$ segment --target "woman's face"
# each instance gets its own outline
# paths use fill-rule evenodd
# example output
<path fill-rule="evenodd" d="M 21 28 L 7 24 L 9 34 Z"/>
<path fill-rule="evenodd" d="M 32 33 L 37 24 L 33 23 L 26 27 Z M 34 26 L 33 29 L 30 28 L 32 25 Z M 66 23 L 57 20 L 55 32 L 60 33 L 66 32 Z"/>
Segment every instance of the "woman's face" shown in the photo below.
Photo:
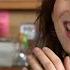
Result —
<path fill-rule="evenodd" d="M 63 48 L 66 52 L 70 54 L 70 0 L 56 0 L 54 7 L 53 14 L 52 12 L 52 17 L 54 24 L 55 29 L 59 40 L 61 43 Z"/>

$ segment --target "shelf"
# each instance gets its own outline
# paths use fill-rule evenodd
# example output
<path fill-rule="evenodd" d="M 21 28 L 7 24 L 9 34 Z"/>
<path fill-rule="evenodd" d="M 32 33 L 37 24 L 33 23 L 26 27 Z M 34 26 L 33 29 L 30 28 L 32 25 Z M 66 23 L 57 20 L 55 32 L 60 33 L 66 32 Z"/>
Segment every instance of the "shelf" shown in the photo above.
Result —
<path fill-rule="evenodd" d="M 16 0 L 18 1 L 12 0 L 14 1 L 10 0 L 4 0 L 6 1 L 2 0 L 4 1 L 0 1 L 0 9 L 36 9 L 40 7 L 41 5 L 41 0 L 24 0 L 26 1 L 22 0 L 24 1 L 20 0 Z"/>

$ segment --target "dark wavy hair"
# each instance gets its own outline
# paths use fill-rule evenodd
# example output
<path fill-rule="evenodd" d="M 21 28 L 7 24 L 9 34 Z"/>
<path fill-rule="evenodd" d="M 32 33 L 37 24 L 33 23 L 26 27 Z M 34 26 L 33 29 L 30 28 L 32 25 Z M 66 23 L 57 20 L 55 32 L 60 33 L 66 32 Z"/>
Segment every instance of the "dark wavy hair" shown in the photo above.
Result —
<path fill-rule="evenodd" d="M 66 56 L 66 54 L 63 49 L 61 45 L 59 40 L 58 40 L 54 27 L 54 25 L 52 20 L 52 16 L 51 18 L 53 10 L 55 2 L 55 0 L 43 0 L 42 5 L 40 12 L 40 14 L 37 20 L 39 22 L 37 23 L 39 30 L 38 28 L 39 32 L 39 39 L 37 41 L 37 46 L 40 47 L 44 47 L 45 46 L 50 48 L 51 49 L 63 60 L 64 56 Z"/>

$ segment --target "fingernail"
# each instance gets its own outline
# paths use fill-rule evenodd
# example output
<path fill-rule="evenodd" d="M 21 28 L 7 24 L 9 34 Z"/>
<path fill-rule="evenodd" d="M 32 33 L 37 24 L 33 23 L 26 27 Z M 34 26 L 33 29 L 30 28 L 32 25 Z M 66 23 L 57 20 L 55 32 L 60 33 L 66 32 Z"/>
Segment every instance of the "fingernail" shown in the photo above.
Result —
<path fill-rule="evenodd" d="M 44 52 L 46 50 L 48 50 L 48 47 L 43 47 Z"/>
<path fill-rule="evenodd" d="M 35 53 L 39 51 L 39 48 L 37 47 L 35 47 L 33 51 Z"/>
<path fill-rule="evenodd" d="M 70 60 L 70 57 L 68 56 L 67 55 L 66 59 L 69 63 Z"/>

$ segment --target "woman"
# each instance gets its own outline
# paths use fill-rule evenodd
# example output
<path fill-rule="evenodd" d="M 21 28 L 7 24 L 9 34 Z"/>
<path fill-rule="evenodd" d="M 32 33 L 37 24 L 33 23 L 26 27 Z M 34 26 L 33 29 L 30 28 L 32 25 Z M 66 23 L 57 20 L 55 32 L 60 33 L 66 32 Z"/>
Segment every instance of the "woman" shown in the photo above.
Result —
<path fill-rule="evenodd" d="M 41 40 L 43 44 L 42 45 L 43 48 L 41 49 L 36 47 L 36 49 L 35 47 L 33 51 L 34 55 L 33 57 L 33 55 L 29 55 L 28 58 L 29 63 L 32 69 L 33 70 L 70 70 L 70 56 L 69 58 L 70 52 L 70 0 L 43 0 L 42 8 L 39 19 L 40 21 L 40 23 L 39 28 L 41 37 L 40 38 L 40 42 Z M 44 47 L 45 46 L 47 47 Z"/>

